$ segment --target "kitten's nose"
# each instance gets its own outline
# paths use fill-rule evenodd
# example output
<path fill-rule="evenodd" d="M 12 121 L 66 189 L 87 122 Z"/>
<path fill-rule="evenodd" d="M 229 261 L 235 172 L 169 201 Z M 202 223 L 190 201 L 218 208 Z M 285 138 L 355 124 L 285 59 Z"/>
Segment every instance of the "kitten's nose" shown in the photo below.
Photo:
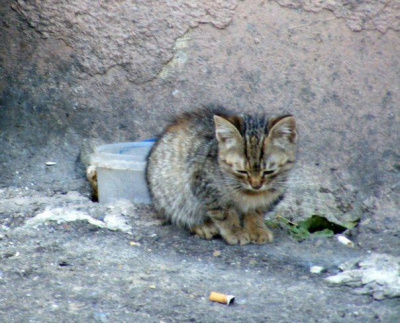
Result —
<path fill-rule="evenodd" d="M 261 188 L 263 183 L 261 179 L 254 178 L 250 178 L 250 184 L 252 188 L 257 190 Z"/>

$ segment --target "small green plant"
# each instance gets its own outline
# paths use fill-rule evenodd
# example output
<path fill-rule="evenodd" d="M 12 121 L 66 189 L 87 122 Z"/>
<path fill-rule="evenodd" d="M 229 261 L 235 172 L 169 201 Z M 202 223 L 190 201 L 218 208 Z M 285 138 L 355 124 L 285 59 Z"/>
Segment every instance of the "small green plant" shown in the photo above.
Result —
<path fill-rule="evenodd" d="M 324 237 L 326 238 L 334 236 L 336 234 L 342 233 L 346 230 L 354 228 L 358 224 L 359 220 L 343 224 L 338 224 L 330 221 L 326 218 L 322 216 L 318 215 L 313 215 L 309 218 L 300 222 L 296 223 L 287 219 L 280 215 L 277 215 L 275 220 L 270 221 L 266 221 L 266 224 L 271 227 L 280 227 L 288 232 L 292 237 L 298 241 L 302 241 L 307 239 L 311 237 Z"/>

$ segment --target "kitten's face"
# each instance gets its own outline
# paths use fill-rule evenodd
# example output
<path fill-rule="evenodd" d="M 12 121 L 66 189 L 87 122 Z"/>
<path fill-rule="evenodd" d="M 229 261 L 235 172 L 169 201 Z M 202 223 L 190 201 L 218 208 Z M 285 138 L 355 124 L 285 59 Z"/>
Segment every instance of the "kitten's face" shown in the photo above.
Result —
<path fill-rule="evenodd" d="M 281 187 L 284 183 L 290 169 L 292 169 L 295 159 L 297 135 L 295 120 L 292 116 L 284 116 L 268 120 L 261 118 L 243 117 L 245 118 L 236 117 L 229 120 L 216 116 L 214 118 L 215 123 L 216 135 L 219 145 L 219 163 L 221 168 L 231 179 L 231 185 L 239 191 L 251 194 Z"/>

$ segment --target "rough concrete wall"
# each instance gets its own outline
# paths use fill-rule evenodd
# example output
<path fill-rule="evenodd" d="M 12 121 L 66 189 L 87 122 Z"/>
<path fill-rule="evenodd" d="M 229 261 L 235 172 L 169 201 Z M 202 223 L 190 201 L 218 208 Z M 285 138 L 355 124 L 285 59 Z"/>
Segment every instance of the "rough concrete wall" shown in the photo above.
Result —
<path fill-rule="evenodd" d="M 291 0 L 274 0 L 284 7 L 295 9 L 302 9 L 309 12 L 319 13 L 323 10 L 329 10 L 338 18 L 342 18 L 346 24 L 352 31 L 373 30 L 377 30 L 384 33 L 389 29 L 400 31 L 400 18 L 399 20 L 400 4 L 398 1 L 386 0 L 365 0 L 361 1 L 353 0 L 328 0 L 324 1 L 320 0 L 303 0 L 299 1 Z"/>
<path fill-rule="evenodd" d="M 231 20 L 236 1 L 199 2 L 193 1 L 166 1 L 162 3 L 154 1 L 78 1 L 51 1 L 31 2 L 19 1 L 11 7 L 24 17 L 28 23 L 45 38 L 54 38 L 62 40 L 66 45 L 77 52 L 75 58 L 82 71 L 90 76 L 106 74 L 109 70 L 117 66 L 123 69 L 128 80 L 136 84 L 141 84 L 156 78 L 161 69 L 173 56 L 172 50 L 176 39 L 184 34 L 189 28 L 193 28 L 202 23 L 209 23 L 218 28 L 224 28 Z"/>
<path fill-rule="evenodd" d="M 101 143 L 144 139 L 154 136 L 165 123 L 165 115 L 193 108 L 201 104 L 220 103 L 234 110 L 263 111 L 269 113 L 292 112 L 298 120 L 300 131 L 299 161 L 287 197 L 279 211 L 296 219 L 318 213 L 342 221 L 362 217 L 361 231 L 374 231 L 396 237 L 400 223 L 397 215 L 399 195 L 399 129 L 400 75 L 399 4 L 395 1 L 280 1 L 166 1 L 157 3 L 142 1 L 97 2 L 93 1 L 43 1 L 39 2 L 5 1 L 1 9 L 1 94 L 1 184 L 56 190 L 87 189 L 83 174 L 83 164 L 94 146 Z M 50 169 L 43 164 L 49 159 L 57 161 L 57 167 Z"/>

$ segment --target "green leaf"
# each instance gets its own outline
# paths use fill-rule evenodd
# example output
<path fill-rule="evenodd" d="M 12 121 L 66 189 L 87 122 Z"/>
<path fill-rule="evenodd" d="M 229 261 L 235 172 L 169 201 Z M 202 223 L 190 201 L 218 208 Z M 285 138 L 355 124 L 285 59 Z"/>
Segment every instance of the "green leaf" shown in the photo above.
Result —
<path fill-rule="evenodd" d="M 348 229 L 352 229 L 356 227 L 359 224 L 360 220 L 361 219 L 355 219 L 357 220 L 353 221 L 344 222 L 343 225 L 345 227 Z"/>
<path fill-rule="evenodd" d="M 359 220 L 348 222 L 343 225 L 338 224 L 330 221 L 326 218 L 322 216 L 318 215 L 313 215 L 309 218 L 296 224 L 293 222 L 279 215 L 278 215 L 274 221 L 266 221 L 266 224 L 271 227 L 280 227 L 287 231 L 293 238 L 299 241 L 302 241 L 311 237 L 322 237 L 326 238 L 334 236 L 336 234 L 341 233 L 348 229 L 351 229 L 358 225 Z"/>
<path fill-rule="evenodd" d="M 324 217 L 318 215 L 314 215 L 309 218 L 305 220 L 300 222 L 298 226 L 303 227 L 306 229 L 311 233 L 319 231 L 326 229 L 332 230 L 335 233 L 340 233 L 344 232 L 347 228 L 343 226 L 330 221 Z"/>
<path fill-rule="evenodd" d="M 317 237 L 326 238 L 333 237 L 335 233 L 331 230 L 329 229 L 325 229 L 323 230 L 314 232 L 312 235 L 313 237 Z"/>

